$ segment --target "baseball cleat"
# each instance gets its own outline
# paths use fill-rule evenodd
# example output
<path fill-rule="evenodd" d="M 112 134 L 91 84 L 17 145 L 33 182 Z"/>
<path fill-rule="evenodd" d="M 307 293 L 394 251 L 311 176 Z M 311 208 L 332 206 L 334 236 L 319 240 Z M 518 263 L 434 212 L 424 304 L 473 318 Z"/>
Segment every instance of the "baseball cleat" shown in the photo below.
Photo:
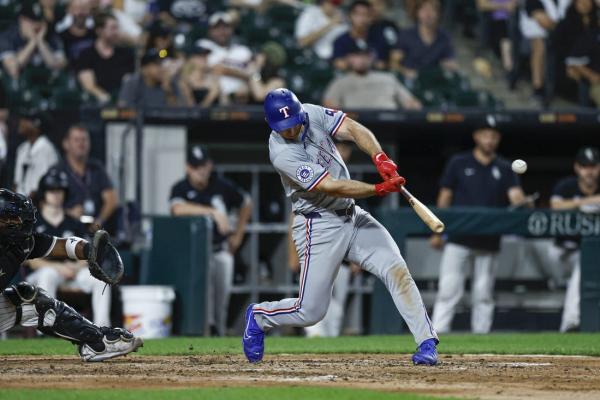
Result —
<path fill-rule="evenodd" d="M 242 343 L 244 352 L 246 357 L 250 363 L 255 363 L 262 360 L 264 352 L 264 337 L 265 335 L 263 331 L 258 325 L 254 317 L 253 308 L 254 304 L 252 304 L 247 308 L 245 316 L 246 326 L 243 335 Z"/>
<path fill-rule="evenodd" d="M 101 329 L 104 334 L 101 342 L 93 343 L 85 343 L 79 346 L 79 353 L 83 361 L 90 362 L 98 362 L 119 356 L 125 355 L 138 350 L 138 348 L 143 347 L 143 340 L 124 329 L 120 328 L 112 328 L 102 327 Z"/>
<path fill-rule="evenodd" d="M 417 349 L 417 352 L 412 356 L 412 360 L 414 365 L 428 365 L 432 366 L 437 364 L 438 360 L 436 346 L 440 342 L 436 339 L 427 339 L 421 343 Z"/>

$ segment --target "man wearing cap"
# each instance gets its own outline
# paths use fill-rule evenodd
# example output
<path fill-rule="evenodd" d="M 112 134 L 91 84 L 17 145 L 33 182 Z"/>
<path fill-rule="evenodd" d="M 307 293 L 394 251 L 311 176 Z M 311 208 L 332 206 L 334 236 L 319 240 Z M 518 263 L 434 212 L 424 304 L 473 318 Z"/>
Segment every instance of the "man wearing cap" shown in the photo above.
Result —
<path fill-rule="evenodd" d="M 240 188 L 228 181 L 212 173 L 213 163 L 204 146 L 194 145 L 188 150 L 186 170 L 186 178 L 176 183 L 172 188 L 170 198 L 171 213 L 175 216 L 207 216 L 213 219 L 214 224 L 213 235 L 213 252 L 207 272 L 208 277 L 207 294 L 208 322 L 212 334 L 222 336 L 226 334 L 227 313 L 233 278 L 234 260 L 233 256 L 240 246 L 244 237 L 246 225 L 251 215 L 252 206 L 249 196 Z M 233 227 L 230 223 L 230 218 L 237 221 Z"/>
<path fill-rule="evenodd" d="M 152 48 L 147 50 L 141 59 L 141 69 L 139 72 L 125 76 L 119 94 L 118 104 L 122 107 L 153 107 L 182 106 L 186 103 L 180 94 L 177 86 L 165 71 L 162 65 L 163 60 L 158 50 Z"/>
<path fill-rule="evenodd" d="M 65 286 L 91 294 L 92 302 L 93 322 L 100 326 L 110 326 L 111 288 L 101 281 L 96 279 L 90 274 L 85 261 L 61 260 L 40 258 L 27 261 L 27 266 L 34 271 L 25 280 L 42 288 L 55 299 L 59 286 Z M 64 205 L 69 189 L 69 179 L 66 172 L 52 167 L 40 180 L 38 193 L 39 203 L 38 208 L 39 212 L 33 231 L 62 238 L 75 236 L 83 238 L 87 236 L 86 230 L 83 224 L 65 213 Z"/>
<path fill-rule="evenodd" d="M 340 35 L 347 31 L 348 28 L 345 22 L 345 17 L 340 8 L 342 0 L 319 0 L 316 5 L 308 5 L 302 12 L 296 21 L 295 30 L 295 36 L 299 47 L 303 48 L 311 46 L 318 57 L 325 60 L 329 60 L 333 55 L 333 43 Z"/>
<path fill-rule="evenodd" d="M 42 134 L 42 116 L 36 111 L 22 112 L 18 118 L 18 134 L 26 140 L 17 147 L 16 156 L 14 180 L 15 191 L 30 197 L 36 192 L 40 179 L 52 165 L 58 162 L 58 154 L 55 148 L 48 138 Z"/>
<path fill-rule="evenodd" d="M 133 72 L 135 67 L 135 59 L 133 49 L 125 47 L 118 47 L 120 40 L 120 33 L 118 21 L 112 14 L 100 14 L 95 17 L 94 23 L 97 39 L 92 46 L 82 51 L 74 69 L 78 72 L 78 79 L 82 87 L 101 104 L 109 102 L 113 96 L 117 95 L 125 74 Z"/>
<path fill-rule="evenodd" d="M 253 55 L 251 51 L 248 47 L 233 42 L 233 21 L 230 13 L 222 12 L 218 12 L 210 16 L 209 22 L 208 39 L 200 39 L 198 42 L 199 45 L 210 50 L 211 52 L 208 57 L 208 64 L 211 69 L 211 72 L 219 76 L 219 80 L 221 91 L 221 104 L 227 104 L 231 102 L 238 103 L 247 103 L 249 97 L 247 81 L 252 72 L 248 67 Z"/>
<path fill-rule="evenodd" d="M 493 289 L 495 279 L 494 275 L 500 243 L 500 236 L 449 236 L 445 245 L 442 236 L 435 234 L 431 239 L 431 244 L 435 249 L 444 247 L 440 265 L 438 292 L 434 308 L 432 320 L 439 332 L 449 332 L 456 308 L 463 296 L 466 276 L 471 273 L 471 295 L 472 301 L 471 328 L 474 333 L 488 333 L 492 326 L 494 311 Z M 510 205 L 522 205 L 526 200 L 517 175 L 511 169 L 510 162 L 496 154 L 501 135 L 493 118 L 489 117 L 472 133 L 475 146 L 473 150 L 460 153 L 452 157 L 447 164 L 440 181 L 440 190 L 437 202 L 438 208 L 459 207 L 506 207 Z"/>
<path fill-rule="evenodd" d="M 583 147 L 577 153 L 574 164 L 575 176 L 568 177 L 560 180 L 554 188 L 550 203 L 552 210 L 578 210 L 582 212 L 600 213 L 600 153 L 598 149 L 593 147 Z M 566 267 L 571 273 L 566 292 L 560 331 L 565 332 L 577 330 L 580 324 L 580 253 L 579 249 L 580 237 L 559 237 L 556 241 L 554 246 L 550 248 L 550 256 L 556 260 L 560 260 L 560 264 Z"/>
<path fill-rule="evenodd" d="M 345 57 L 349 69 L 347 73 L 334 79 L 329 85 L 324 94 L 323 103 L 326 107 L 337 109 L 371 109 L 390 110 L 403 109 L 418 110 L 423 106 L 397 79 L 394 74 L 384 71 L 373 71 L 371 67 L 374 60 L 374 53 L 368 48 L 362 49 L 357 47 Z"/>
<path fill-rule="evenodd" d="M 61 41 L 55 33 L 48 31 L 48 26 L 44 19 L 42 7 L 36 2 L 25 2 L 22 7 L 17 22 L 0 36 L 0 58 L 7 73 L 13 78 L 17 78 L 27 66 L 44 66 L 53 70 L 60 70 L 66 65 L 66 61 Z"/>

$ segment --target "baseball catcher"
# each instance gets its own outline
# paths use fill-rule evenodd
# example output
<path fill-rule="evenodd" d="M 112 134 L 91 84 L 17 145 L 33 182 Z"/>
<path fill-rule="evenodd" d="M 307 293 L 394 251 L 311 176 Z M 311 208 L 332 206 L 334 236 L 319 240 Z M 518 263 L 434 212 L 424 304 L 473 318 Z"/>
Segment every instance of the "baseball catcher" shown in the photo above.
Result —
<path fill-rule="evenodd" d="M 93 324 L 68 305 L 51 297 L 41 288 L 26 282 L 8 286 L 19 270 L 20 266 L 26 259 L 43 258 L 47 257 L 89 261 L 91 275 L 109 284 L 116 284 L 123 274 L 123 264 L 117 251 L 110 243 L 108 234 L 101 230 L 96 232 L 91 242 L 75 237 L 63 239 L 32 231 L 36 218 L 36 209 L 29 198 L 6 189 L 0 189 L 0 332 L 6 331 L 18 324 L 36 328 L 45 334 L 63 338 L 77 345 L 79 354 L 83 360 L 92 362 L 104 360 L 133 352 L 143 345 L 143 341 L 122 328 L 99 327 Z"/>

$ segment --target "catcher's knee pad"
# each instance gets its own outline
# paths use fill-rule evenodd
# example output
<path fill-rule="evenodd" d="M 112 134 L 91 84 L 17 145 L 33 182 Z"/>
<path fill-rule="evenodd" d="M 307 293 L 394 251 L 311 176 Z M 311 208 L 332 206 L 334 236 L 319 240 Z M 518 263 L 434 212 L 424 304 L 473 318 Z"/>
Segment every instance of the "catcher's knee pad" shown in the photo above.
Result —
<path fill-rule="evenodd" d="M 94 325 L 71 307 L 63 302 L 50 297 L 44 290 L 27 282 L 21 282 L 16 285 L 11 286 L 4 291 L 5 296 L 17 307 L 17 320 L 16 324 L 20 323 L 22 312 L 22 306 L 25 304 L 33 305 L 38 315 L 37 327 L 40 331 L 49 335 L 61 337 L 76 343 L 90 343 L 101 341 L 103 334 L 100 328 Z"/>

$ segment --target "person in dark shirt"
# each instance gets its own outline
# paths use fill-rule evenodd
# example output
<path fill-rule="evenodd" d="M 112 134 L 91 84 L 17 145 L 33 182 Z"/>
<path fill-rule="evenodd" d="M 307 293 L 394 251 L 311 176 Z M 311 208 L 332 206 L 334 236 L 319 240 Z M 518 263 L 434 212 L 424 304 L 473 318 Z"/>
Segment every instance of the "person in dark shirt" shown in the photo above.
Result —
<path fill-rule="evenodd" d="M 370 48 L 373 49 L 375 58 L 374 67 L 377 69 L 384 69 L 388 66 L 389 47 L 380 30 L 375 30 L 371 29 L 373 24 L 373 9 L 370 3 L 365 0 L 355 0 L 351 5 L 349 9 L 349 16 L 351 25 L 349 31 L 340 35 L 334 42 L 333 56 L 332 58 L 335 68 L 344 71 L 348 69 L 347 55 L 354 52 L 358 49 Z"/>
<path fill-rule="evenodd" d="M 75 67 L 81 86 L 101 104 L 107 103 L 118 94 L 122 79 L 125 74 L 133 72 L 135 68 L 135 59 L 133 49 L 124 47 L 116 47 L 120 40 L 118 22 L 112 14 L 100 14 L 95 19 L 95 26 L 97 38 L 94 45 L 82 52 Z"/>
<path fill-rule="evenodd" d="M 400 33 L 398 47 L 400 51 L 399 64 L 392 67 L 402 73 L 406 78 L 413 79 L 418 75 L 419 70 L 441 67 L 453 71 L 458 70 L 450 35 L 439 27 L 440 9 L 440 4 L 438 0 L 422 0 L 417 3 L 415 12 L 416 26 Z"/>
<path fill-rule="evenodd" d="M 65 204 L 66 211 L 71 217 L 88 223 L 92 222 L 96 225 L 102 226 L 110 220 L 119 205 L 118 197 L 110 178 L 99 160 L 89 159 L 90 145 L 89 133 L 83 125 L 73 125 L 68 130 L 63 140 L 64 160 L 58 164 L 57 168 L 67 174 L 69 181 L 69 189 Z"/>
<path fill-rule="evenodd" d="M 93 20 L 91 17 L 91 10 L 89 0 L 72 0 L 69 4 L 68 9 L 68 13 L 64 20 L 57 25 L 57 31 L 63 43 L 68 61 L 71 68 L 75 67 L 82 52 L 87 49 L 93 46 L 96 39 L 96 35 L 93 26 Z"/>
<path fill-rule="evenodd" d="M 89 260 L 89 255 L 97 252 L 96 244 L 77 237 L 59 238 L 43 233 L 34 232 L 34 224 L 36 220 L 36 210 L 29 198 L 6 189 L 0 189 L 0 332 L 4 332 L 17 325 L 36 327 L 42 333 L 68 340 L 77 345 L 79 354 L 83 361 L 95 362 L 104 360 L 133 352 L 143 345 L 142 339 L 134 337 L 129 331 L 119 328 L 100 327 L 91 323 L 66 304 L 49 296 L 44 289 L 25 282 L 10 285 L 24 261 L 39 258 L 47 258 L 81 260 Z"/>
<path fill-rule="evenodd" d="M 172 216 L 194 216 L 201 215 L 210 217 L 214 220 L 213 239 L 213 253 L 207 274 L 209 282 L 207 286 L 208 320 L 213 334 L 224 335 L 226 329 L 227 313 L 233 277 L 234 260 L 233 255 L 241 245 L 245 232 L 245 228 L 251 214 L 252 205 L 249 197 L 231 183 L 212 173 L 213 164 L 205 147 L 198 145 L 189 148 L 187 159 L 186 178 L 176 183 L 171 190 L 170 201 Z M 229 222 L 229 218 L 237 209 L 237 225 L 232 227 Z"/>
<path fill-rule="evenodd" d="M 551 208 L 555 210 L 577 210 L 590 213 L 600 213 L 600 152 L 597 148 L 589 147 L 583 147 L 577 153 L 574 165 L 575 176 L 568 177 L 560 180 L 555 187 L 550 202 Z M 580 283 L 581 279 L 580 264 L 579 238 L 574 237 L 557 238 L 555 246 L 550 248 L 550 257 L 554 260 L 560 260 L 560 264 L 572 273 L 567 286 L 560 330 L 564 332 L 578 330 L 580 323 Z"/>
<path fill-rule="evenodd" d="M 7 73 L 13 78 L 18 78 L 21 72 L 29 66 L 38 67 L 45 67 L 52 70 L 61 70 L 66 64 L 62 44 L 57 35 L 50 31 L 47 23 L 44 19 L 42 7 L 36 2 L 23 4 L 17 23 L 1 34 L 0 39 L 0 58 Z"/>
<path fill-rule="evenodd" d="M 85 262 L 70 260 L 37 259 L 28 261 L 28 265 L 34 272 L 25 278 L 29 282 L 45 289 L 49 296 L 55 298 L 60 285 L 67 285 L 71 288 L 81 290 L 92 295 L 93 322 L 100 326 L 110 326 L 110 316 L 111 289 L 102 282 L 92 277 Z M 40 213 L 33 229 L 37 232 L 61 238 L 67 238 L 72 236 L 83 237 L 87 236 L 85 227 L 82 223 L 66 214 L 64 208 L 64 201 L 69 189 L 69 182 L 67 174 L 53 167 L 40 180 L 38 192 Z"/>
<path fill-rule="evenodd" d="M 496 154 L 496 150 L 500 142 L 501 134 L 495 127 L 495 121 L 489 117 L 487 122 L 473 132 L 474 150 L 454 155 L 447 164 L 440 183 L 441 188 L 438 197 L 437 206 L 441 208 L 454 207 L 502 207 L 525 204 L 526 200 L 517 176 L 511 169 L 510 163 Z M 468 270 L 472 270 L 472 301 L 471 326 L 473 333 L 489 333 L 492 324 L 494 308 L 493 294 L 495 265 L 501 237 L 493 236 L 450 236 L 444 248 L 441 261 L 437 298 L 435 303 L 432 321 L 438 332 L 449 332 L 456 307 L 463 295 L 466 274 Z M 441 236 L 435 234 L 431 240 L 432 247 L 441 248 L 443 244 Z"/>

